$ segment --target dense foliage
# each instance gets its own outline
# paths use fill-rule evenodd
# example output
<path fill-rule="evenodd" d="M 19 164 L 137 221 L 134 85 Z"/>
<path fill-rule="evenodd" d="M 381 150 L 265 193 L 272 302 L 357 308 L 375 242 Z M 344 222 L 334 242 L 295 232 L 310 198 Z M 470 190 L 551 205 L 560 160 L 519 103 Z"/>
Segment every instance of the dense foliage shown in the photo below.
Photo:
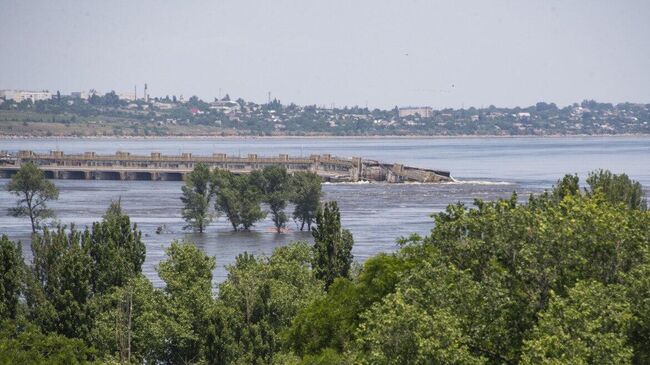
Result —
<path fill-rule="evenodd" d="M 296 172 L 293 176 L 291 183 L 293 194 L 291 194 L 290 200 L 295 206 L 293 214 L 294 221 L 299 222 L 301 232 L 307 225 L 307 229 L 310 230 L 315 220 L 317 210 L 319 206 L 322 195 L 321 180 L 319 176 L 313 173 L 305 172 Z"/>
<path fill-rule="evenodd" d="M 185 228 L 191 228 L 202 233 L 216 215 L 224 215 L 232 225 L 234 231 L 248 230 L 257 222 L 265 218 L 267 214 L 262 208 L 262 203 L 266 204 L 277 232 L 281 233 L 289 219 L 285 211 L 289 202 L 295 204 L 294 217 L 296 223 L 300 222 L 300 229 L 304 230 L 305 224 L 310 229 L 320 202 L 321 192 L 321 182 L 319 176 L 311 172 L 299 172 L 291 176 L 285 167 L 278 165 L 272 165 L 248 174 L 235 174 L 230 171 L 218 169 L 211 171 L 209 167 L 203 164 L 199 164 L 187 175 L 185 184 L 182 188 L 181 200 L 183 204 L 182 215 L 188 224 Z"/>
<path fill-rule="evenodd" d="M 19 217 L 25 216 L 29 217 L 33 233 L 35 233 L 40 226 L 41 221 L 54 216 L 53 211 L 46 206 L 48 201 L 58 199 L 59 192 L 55 185 L 49 181 L 45 179 L 44 173 L 34 163 L 31 162 L 23 164 L 7 185 L 6 188 L 9 192 L 19 197 L 16 207 L 10 209 L 9 213 L 14 216 Z"/>
<path fill-rule="evenodd" d="M 250 229 L 256 222 L 266 217 L 266 213 L 262 210 L 261 205 L 263 198 L 263 194 L 257 182 L 259 174 L 255 173 L 242 175 L 238 175 L 226 170 L 217 170 L 214 174 L 214 191 L 216 191 L 215 206 L 217 212 L 224 214 L 230 222 L 234 231 Z"/>
<path fill-rule="evenodd" d="M 286 168 L 278 165 L 274 165 L 263 168 L 259 181 L 260 189 L 264 195 L 264 201 L 268 204 L 274 224 L 278 233 L 284 228 L 288 218 L 285 212 L 289 197 L 291 193 L 290 177 L 287 172 Z"/>
<path fill-rule="evenodd" d="M 566 175 L 552 190 L 521 202 L 518 196 L 491 202 L 476 200 L 473 207 L 454 203 L 432 217 L 436 224 L 429 235 L 401 238 L 397 252 L 375 255 L 358 267 L 350 266 L 352 238 L 348 241 L 335 203 L 325 203 L 316 215 L 315 244 L 300 242 L 276 249 L 269 257 L 241 254 L 228 269 L 228 278 L 215 289 L 211 284 L 215 261 L 190 243 L 173 242 L 157 271 L 165 286 L 156 289 L 140 272 L 144 253 L 136 229 L 115 206 L 105 219 L 84 232 L 73 229 L 44 230 L 33 239 L 34 264 L 24 267 L 16 246 L 5 237 L 0 242 L 2 280 L 2 309 L 7 314 L 0 330 L 0 362 L 69 363 L 102 362 L 184 364 L 647 364 L 650 354 L 650 213 L 633 198 L 638 185 L 628 178 L 606 172 L 596 172 L 589 177 L 586 189 L 581 189 L 577 176 Z"/>
<path fill-rule="evenodd" d="M 6 235 L 0 236 L 0 318 L 5 318 L 14 319 L 16 318 L 19 301 L 20 287 L 23 280 L 23 261 L 19 244 L 10 241 Z"/>
<path fill-rule="evenodd" d="M 340 214 L 336 201 L 326 202 L 318 211 L 316 217 L 317 227 L 312 230 L 312 234 L 314 238 L 314 260 L 312 266 L 316 277 L 324 281 L 327 288 L 331 285 L 336 278 L 345 278 L 349 277 L 349 273 L 353 258 L 351 251 L 353 244 L 353 238 L 351 232 L 341 227 L 341 221 Z"/>
<path fill-rule="evenodd" d="M 208 224 L 209 225 L 212 219 L 212 215 L 210 211 L 210 205 L 213 193 L 210 188 L 211 174 L 209 167 L 203 164 L 198 164 L 193 171 L 188 174 L 185 179 L 186 183 L 182 188 L 182 193 L 181 200 L 184 206 L 182 212 L 183 219 L 189 224 L 184 228 L 192 228 L 202 233 Z"/>

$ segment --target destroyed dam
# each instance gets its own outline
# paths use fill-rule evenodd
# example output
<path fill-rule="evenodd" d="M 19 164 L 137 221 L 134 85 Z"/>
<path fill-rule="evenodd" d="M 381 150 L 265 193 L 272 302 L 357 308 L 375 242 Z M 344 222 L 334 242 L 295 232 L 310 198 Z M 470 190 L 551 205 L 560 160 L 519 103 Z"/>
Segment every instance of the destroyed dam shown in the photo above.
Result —
<path fill-rule="evenodd" d="M 180 181 L 198 164 L 205 164 L 212 168 L 228 170 L 236 174 L 242 174 L 273 165 L 285 166 L 289 173 L 308 171 L 318 174 L 324 181 L 337 182 L 349 182 L 366 181 L 395 183 L 408 182 L 430 183 L 452 181 L 450 172 L 406 166 L 396 163 L 387 163 L 355 157 L 349 158 L 336 157 L 328 154 L 314 155 L 307 157 L 294 157 L 284 154 L 272 157 L 266 157 L 250 154 L 244 157 L 215 153 L 211 156 L 200 156 L 184 153 L 177 155 L 164 155 L 155 151 L 148 155 L 137 155 L 126 152 L 119 152 L 109 155 L 101 155 L 94 152 L 86 152 L 82 154 L 66 154 L 61 151 L 52 151 L 48 153 L 36 153 L 32 151 L 19 151 L 18 153 L 0 152 L 0 178 L 9 178 L 19 170 L 22 164 L 32 162 L 39 166 L 48 179 L 125 180 Z"/>

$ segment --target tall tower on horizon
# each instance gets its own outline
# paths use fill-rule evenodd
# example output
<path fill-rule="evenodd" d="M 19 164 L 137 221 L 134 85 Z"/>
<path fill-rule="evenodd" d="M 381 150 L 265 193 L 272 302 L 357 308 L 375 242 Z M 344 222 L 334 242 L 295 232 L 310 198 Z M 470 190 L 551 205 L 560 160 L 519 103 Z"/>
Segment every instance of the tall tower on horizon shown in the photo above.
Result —
<path fill-rule="evenodd" d="M 148 87 L 148 86 L 146 82 L 144 85 L 144 100 L 145 102 L 149 102 Z"/>

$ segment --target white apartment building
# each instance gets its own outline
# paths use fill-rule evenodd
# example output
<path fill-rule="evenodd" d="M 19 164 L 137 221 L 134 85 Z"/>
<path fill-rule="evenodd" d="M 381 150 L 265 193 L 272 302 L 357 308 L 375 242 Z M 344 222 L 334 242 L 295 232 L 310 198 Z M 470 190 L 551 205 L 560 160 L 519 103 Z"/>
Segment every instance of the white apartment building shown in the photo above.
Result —
<path fill-rule="evenodd" d="M 36 91 L 14 90 L 0 90 L 0 98 L 4 98 L 7 100 L 13 100 L 18 103 L 24 100 L 30 100 L 33 102 L 45 100 L 50 100 L 53 94 L 46 90 L 42 91 Z"/>
<path fill-rule="evenodd" d="M 433 111 L 431 107 L 405 107 L 403 108 L 399 108 L 399 117 L 403 117 L 414 116 L 418 115 L 423 118 L 428 118 L 433 116 Z"/>
<path fill-rule="evenodd" d="M 122 92 L 117 94 L 120 100 L 134 101 L 136 100 L 136 96 L 135 92 Z"/>

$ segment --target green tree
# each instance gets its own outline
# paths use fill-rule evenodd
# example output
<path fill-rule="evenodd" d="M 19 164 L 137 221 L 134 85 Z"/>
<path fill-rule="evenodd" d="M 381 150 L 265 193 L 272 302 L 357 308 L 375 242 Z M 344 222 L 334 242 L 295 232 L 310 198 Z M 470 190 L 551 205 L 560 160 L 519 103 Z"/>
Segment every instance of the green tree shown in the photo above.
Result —
<path fill-rule="evenodd" d="M 7 185 L 7 190 L 13 194 L 19 197 L 16 207 L 10 209 L 10 214 L 17 217 L 21 217 L 26 216 L 30 218 L 32 233 L 36 233 L 41 221 L 54 216 L 53 211 L 47 208 L 46 202 L 58 199 L 59 192 L 55 185 L 45 179 L 44 174 L 34 163 L 30 162 L 21 165 L 19 171 L 15 174 Z"/>
<path fill-rule="evenodd" d="M 290 194 L 290 178 L 285 167 L 277 165 L 266 166 L 262 171 L 262 185 L 261 189 L 264 195 L 264 200 L 269 206 L 274 224 L 279 234 L 288 220 L 285 210 Z"/>
<path fill-rule="evenodd" d="M 229 171 L 221 170 L 216 170 L 213 176 L 213 189 L 216 195 L 215 207 L 217 211 L 225 214 L 233 227 L 233 230 L 238 231 L 241 226 L 244 230 L 248 230 L 258 221 L 264 218 L 267 215 L 262 211 L 261 206 L 263 195 L 257 185 L 253 183 L 251 176 L 256 177 L 252 174 L 246 175 L 235 175 Z"/>
<path fill-rule="evenodd" d="M 650 363 L 650 348 L 647 343 L 650 343 L 650 273 L 650 252 L 646 257 L 645 263 L 635 268 L 626 278 L 627 296 L 633 318 L 630 328 L 629 335 L 629 343 L 634 349 L 633 364 L 646 364 Z"/>
<path fill-rule="evenodd" d="M 316 221 L 317 227 L 311 231 L 315 241 L 314 246 L 315 255 L 313 265 L 316 277 L 325 281 L 326 287 L 329 287 L 337 277 L 348 277 L 353 257 L 351 252 L 353 244 L 353 238 L 350 231 L 341 228 L 340 213 L 336 201 L 325 203 L 323 207 L 318 210 L 316 217 Z"/>
<path fill-rule="evenodd" d="M 292 176 L 291 181 L 292 188 L 291 201 L 294 205 L 293 219 L 300 223 L 301 232 L 307 224 L 307 230 L 311 231 L 311 227 L 315 219 L 322 195 L 321 179 L 317 174 L 310 172 L 297 172 Z"/>
<path fill-rule="evenodd" d="M 221 331 L 212 330 L 214 342 L 222 345 L 214 348 L 214 354 L 219 354 L 225 363 L 268 364 L 283 349 L 283 338 L 281 334 L 288 328 L 298 311 L 316 298 L 322 295 L 323 282 L 314 277 L 310 269 L 313 253 L 308 243 L 301 242 L 275 249 L 271 256 L 258 258 L 248 254 L 238 256 L 235 263 L 228 267 L 228 278 L 220 285 L 218 304 L 221 309 L 222 316 L 217 328 Z"/>
<path fill-rule="evenodd" d="M 623 288 L 616 285 L 606 286 L 597 282 L 579 282 L 570 289 L 566 298 L 553 295 L 549 307 L 540 314 L 539 322 L 535 327 L 529 340 L 525 341 L 522 364 L 631 364 L 633 352 L 627 343 L 626 335 L 632 318 L 629 305 L 626 301 Z"/>
<path fill-rule="evenodd" d="M 96 358 L 96 351 L 85 344 L 83 340 L 75 338 L 71 339 L 59 334 L 51 333 L 45 334 L 41 332 L 33 324 L 5 321 L 0 324 L 0 364 L 70 365 L 93 363 Z"/>
<path fill-rule="evenodd" d="M 353 364 L 352 359 L 349 358 L 348 354 L 341 354 L 332 349 L 325 349 L 320 353 L 316 355 L 307 355 L 302 358 L 297 364 L 302 365 L 349 365 Z M 282 364 L 285 362 L 278 362 L 278 364 Z"/>
<path fill-rule="evenodd" d="M 358 329 L 356 346 L 357 358 L 355 363 L 364 364 L 485 364 L 485 359 L 475 355 L 468 346 L 469 340 L 468 336 L 464 333 L 461 322 L 453 313 L 443 309 L 436 309 L 429 312 L 417 305 L 407 303 L 401 293 L 390 295 L 364 315 L 364 321 Z"/>
<path fill-rule="evenodd" d="M 578 175 L 571 175 L 567 174 L 557 183 L 553 190 L 553 195 L 557 201 L 561 201 L 565 196 L 571 195 L 575 195 L 580 194 L 579 179 Z"/>
<path fill-rule="evenodd" d="M 239 209 L 240 211 L 235 182 L 235 175 L 229 171 L 216 169 L 213 174 L 212 190 L 215 197 L 215 208 L 219 213 L 224 213 L 235 231 L 237 231 L 240 224 Z"/>
<path fill-rule="evenodd" d="M 176 323 L 170 313 L 173 313 L 163 291 L 153 288 L 152 283 L 141 274 L 129 280 L 127 284 L 120 287 L 113 287 L 104 293 L 93 298 L 90 305 L 95 315 L 93 327 L 89 337 L 89 342 L 105 357 L 113 356 L 117 361 L 129 363 L 160 363 L 169 359 L 170 352 L 167 348 L 170 339 L 175 338 L 174 334 L 186 329 Z"/>
<path fill-rule="evenodd" d="M 650 216 L 644 212 L 627 208 L 621 204 L 613 205 L 599 191 L 591 195 L 567 195 L 559 201 L 550 194 L 531 197 L 528 204 L 517 204 L 517 196 L 495 202 L 475 201 L 476 208 L 468 209 L 462 205 L 450 205 L 446 211 L 435 215 L 435 227 L 424 243 L 438 249 L 442 259 L 469 273 L 482 289 L 491 288 L 485 293 L 502 293 L 508 301 L 499 296 L 490 300 L 497 313 L 475 315 L 479 318 L 498 318 L 498 326 L 475 337 L 476 347 L 486 352 L 492 362 L 518 362 L 521 355 L 522 343 L 536 323 L 539 313 L 548 307 L 552 294 L 565 297 L 569 288 L 581 280 L 595 281 L 608 285 L 621 283 L 631 270 L 645 262 L 644 254 L 650 242 L 650 232 L 645 228 L 650 222 Z"/>
<path fill-rule="evenodd" d="M 471 359 L 457 362 L 470 362 L 479 359 L 494 363 L 509 363 L 515 355 L 519 339 L 517 329 L 522 324 L 512 321 L 510 316 L 513 304 L 512 294 L 508 293 L 503 283 L 505 277 L 498 266 L 490 264 L 488 279 L 481 282 L 476 281 L 468 271 L 459 269 L 440 256 L 438 252 L 424 248 L 415 247 L 412 253 L 421 257 L 421 261 L 410 270 L 403 273 L 400 282 L 396 285 L 395 296 L 416 311 L 430 315 L 436 319 L 436 325 L 453 328 L 461 333 L 450 333 L 445 335 L 461 338 L 456 345 L 450 342 L 450 346 L 457 346 L 450 355 L 457 356 L 470 349 Z M 455 318 L 454 322 L 448 324 L 448 318 Z M 432 346 L 437 350 L 436 342 L 426 346 Z M 430 356 L 445 356 L 434 352 Z M 424 347 L 420 351 L 432 351 Z M 374 312 L 381 317 L 382 311 Z M 402 320 L 398 314 L 397 323 Z M 455 363 L 449 360 L 443 362 Z M 409 346 L 407 341 L 404 345 Z"/>
<path fill-rule="evenodd" d="M 45 332 L 55 332 L 71 338 L 85 338 L 90 329 L 92 322 L 91 312 L 88 307 L 88 302 L 92 294 L 91 276 L 92 272 L 92 260 L 82 246 L 82 234 L 73 227 L 67 233 L 65 227 L 59 227 L 55 232 L 45 229 L 42 235 L 34 235 L 32 240 L 33 264 L 30 271 L 31 276 L 27 281 L 27 290 L 26 295 L 29 317 Z"/>
<path fill-rule="evenodd" d="M 93 292 L 103 292 L 113 286 L 122 286 L 127 283 L 129 279 L 141 273 L 141 269 L 145 259 L 146 251 L 145 245 L 141 238 L 141 233 L 135 224 L 131 225 L 129 216 L 123 213 L 119 201 L 111 203 L 102 221 L 93 223 L 92 230 L 86 230 L 82 238 L 82 244 L 92 261 L 92 274 L 91 279 Z"/>
<path fill-rule="evenodd" d="M 240 355 L 239 343 L 236 338 L 238 335 L 233 329 L 237 328 L 236 315 L 236 310 L 223 304 L 218 300 L 209 313 L 206 326 L 205 343 L 205 351 L 207 363 L 211 365 L 227 365 L 233 363 Z"/>
<path fill-rule="evenodd" d="M 122 209 L 121 202 L 121 197 L 116 201 L 111 200 L 111 202 L 104 215 L 103 214 L 103 219 L 105 220 L 109 220 L 113 218 L 114 217 L 118 217 L 123 215 L 124 214 Z"/>
<path fill-rule="evenodd" d="M 166 314 L 172 322 L 173 326 L 168 335 L 165 356 L 170 363 L 195 363 L 202 359 L 205 343 L 206 327 L 213 302 L 212 295 L 212 272 L 216 265 L 214 257 L 208 257 L 191 243 L 182 243 L 174 242 L 166 251 L 168 259 L 160 263 L 158 267 L 158 274 L 166 284 L 164 291 L 169 302 L 169 310 Z"/>
<path fill-rule="evenodd" d="M 7 319 L 15 319 L 18 311 L 19 297 L 21 290 L 21 285 L 23 281 L 23 268 L 24 264 L 19 244 L 10 241 L 6 235 L 2 235 L 0 239 L 0 318 Z"/>
<path fill-rule="evenodd" d="M 640 183 L 630 179 L 626 174 L 614 174 L 607 170 L 597 170 L 590 173 L 586 181 L 589 186 L 592 194 L 597 191 L 602 192 L 608 201 L 615 204 L 622 203 L 632 209 L 638 209 L 645 210 L 647 207 L 642 186 Z"/>
<path fill-rule="evenodd" d="M 383 299 L 387 294 L 392 293 L 404 272 L 414 265 L 412 261 L 400 253 L 395 254 L 381 254 L 370 258 L 365 262 L 361 271 L 354 281 L 341 278 L 337 279 L 329 288 L 325 296 L 311 302 L 300 310 L 292 322 L 291 328 L 287 332 L 287 339 L 292 351 L 301 356 L 316 355 L 328 349 L 341 353 L 345 350 L 346 344 L 353 340 L 354 331 L 360 323 L 360 315 L 367 310 L 375 303 Z M 417 254 L 417 261 L 421 260 L 421 254 Z"/>
<path fill-rule="evenodd" d="M 191 173 L 186 176 L 186 182 L 182 189 L 182 193 L 181 200 L 184 205 L 182 212 L 182 216 L 188 224 L 185 228 L 191 228 L 202 233 L 212 220 L 212 216 L 210 212 L 212 193 L 210 186 L 211 174 L 209 167 L 204 164 L 198 164 Z"/>

